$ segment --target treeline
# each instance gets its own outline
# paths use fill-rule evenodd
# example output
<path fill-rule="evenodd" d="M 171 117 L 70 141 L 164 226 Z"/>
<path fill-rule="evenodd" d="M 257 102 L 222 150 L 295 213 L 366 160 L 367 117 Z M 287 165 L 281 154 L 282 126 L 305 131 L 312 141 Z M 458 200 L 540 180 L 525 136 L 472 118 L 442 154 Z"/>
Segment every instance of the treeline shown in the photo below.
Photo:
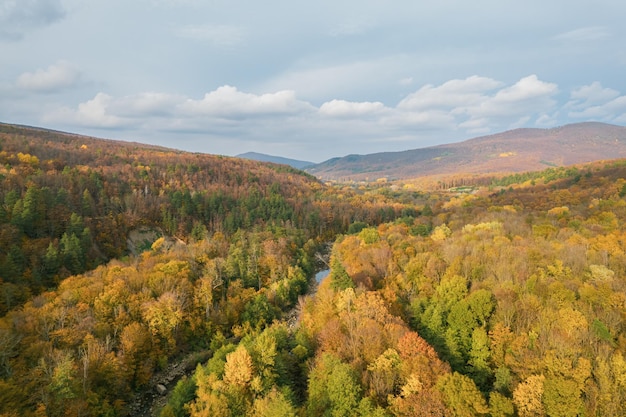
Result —
<path fill-rule="evenodd" d="M 287 167 L 231 158 L 182 152 L 136 144 L 102 140 L 36 129 L 0 125 L 0 314 L 57 284 L 65 277 L 89 270 L 107 261 L 129 254 L 126 242 L 130 231 L 142 227 L 150 228 L 164 236 L 175 236 L 185 241 L 198 240 L 217 232 L 231 236 L 241 229 L 276 227 L 291 227 L 303 230 L 308 237 L 330 239 L 357 220 L 375 223 L 392 220 L 401 212 L 403 205 L 357 193 L 330 189 L 303 172 Z"/>

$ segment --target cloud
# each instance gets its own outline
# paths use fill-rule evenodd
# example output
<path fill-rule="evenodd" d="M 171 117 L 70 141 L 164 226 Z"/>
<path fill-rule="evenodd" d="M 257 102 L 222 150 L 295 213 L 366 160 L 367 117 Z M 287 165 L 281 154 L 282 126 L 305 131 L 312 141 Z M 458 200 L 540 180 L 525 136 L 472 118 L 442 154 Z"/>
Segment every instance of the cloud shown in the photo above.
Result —
<path fill-rule="evenodd" d="M 623 123 L 626 119 L 626 96 L 621 95 L 619 91 L 604 87 L 597 81 L 589 85 L 583 86 L 572 91 L 570 95 L 571 100 L 564 106 L 569 110 L 568 116 L 573 118 L 582 119 L 593 119 L 616 123 Z"/>
<path fill-rule="evenodd" d="M 15 41 L 21 39 L 30 31 L 39 27 L 51 24 L 61 19 L 65 16 L 65 11 L 60 0 L 3 0 L 0 4 L 0 39 L 11 40 Z"/>
<path fill-rule="evenodd" d="M 584 119 L 589 119 L 600 120 L 609 122 L 622 123 L 626 114 L 626 96 L 621 96 L 602 104 L 593 106 L 592 106 L 569 112 L 568 116 L 573 118 Z"/>
<path fill-rule="evenodd" d="M 593 26 L 589 27 L 585 27 L 562 33 L 559 34 L 553 37 L 553 39 L 561 41 L 572 42 L 583 42 L 604 40 L 611 37 L 610 33 L 607 28 L 599 26 Z"/>
<path fill-rule="evenodd" d="M 198 100 L 179 95 L 154 92 L 147 92 L 117 98 L 101 92 L 92 99 L 79 104 L 75 110 L 67 107 L 49 112 L 44 119 L 53 121 L 97 128 L 105 128 L 126 127 L 132 125 L 139 127 L 147 124 L 171 128 L 188 124 L 191 130 L 198 124 L 196 119 L 202 120 L 202 125 L 209 121 L 215 125 L 219 124 L 218 119 L 223 121 L 232 120 L 239 124 L 241 119 L 282 117 L 315 110 L 310 104 L 297 100 L 293 91 L 283 91 L 259 95 L 241 92 L 230 86 L 222 86 Z M 227 126 L 233 126 L 230 122 Z"/>
<path fill-rule="evenodd" d="M 549 111 L 557 102 L 552 98 L 558 91 L 558 85 L 542 81 L 535 75 L 531 75 L 521 79 L 513 85 L 500 90 L 493 96 L 487 98 L 481 102 L 467 108 L 467 113 L 474 118 L 515 117 L 541 112 Z"/>
<path fill-rule="evenodd" d="M 117 98 L 103 92 L 73 108 L 63 107 L 47 114 L 46 121 L 90 128 L 145 131 L 176 135 L 178 143 L 199 135 L 214 143 L 234 143 L 230 146 L 240 154 L 244 143 L 267 143 L 267 149 L 256 147 L 257 151 L 281 153 L 281 149 L 306 149 L 313 160 L 353 152 L 367 153 L 385 150 L 403 150 L 440 143 L 444 134 L 447 140 L 456 140 L 526 126 L 550 127 L 558 125 L 559 115 L 565 108 L 557 105 L 555 98 L 559 90 L 556 84 L 541 80 L 535 75 L 530 75 L 510 84 L 490 78 L 477 76 L 447 81 L 439 85 L 426 85 L 407 95 L 394 106 L 377 101 L 353 101 L 338 99 L 329 100 L 318 106 L 298 98 L 292 89 L 262 94 L 240 91 L 235 86 L 224 85 L 197 98 L 151 91 Z M 572 90 L 570 111 L 574 118 L 617 121 L 626 118 L 626 97 L 597 83 Z"/>
<path fill-rule="evenodd" d="M 40 92 L 49 92 L 58 90 L 72 86 L 79 81 L 81 74 L 76 68 L 66 61 L 60 61 L 55 64 L 51 65 L 46 69 L 40 69 L 34 72 L 27 72 L 20 75 L 17 79 L 16 85 L 22 89 Z"/>
<path fill-rule="evenodd" d="M 501 104 L 514 102 L 518 103 L 543 98 L 547 96 L 551 96 L 559 90 L 556 84 L 544 82 L 538 79 L 537 75 L 531 75 L 521 79 L 512 86 L 499 90 L 494 99 L 497 104 Z"/>
<path fill-rule="evenodd" d="M 418 110 L 434 108 L 447 108 L 466 107 L 474 105 L 486 99 L 486 93 L 502 85 L 502 83 L 485 77 L 472 76 L 462 80 L 458 79 L 448 81 L 440 86 L 434 86 L 430 84 L 424 86 L 416 92 L 409 95 L 398 104 L 398 108 L 406 110 Z"/>
<path fill-rule="evenodd" d="M 112 113 L 129 117 L 168 117 L 174 115 L 176 106 L 184 102 L 185 97 L 181 95 L 153 92 L 144 92 L 134 95 L 122 97 L 112 102 L 110 108 Z"/>
<path fill-rule="evenodd" d="M 385 109 L 384 103 L 378 102 L 351 102 L 343 100 L 335 100 L 337 99 L 322 104 L 319 110 L 322 115 L 333 117 L 360 117 L 367 116 L 379 113 Z"/>
<path fill-rule="evenodd" d="M 404 120 L 427 124 L 441 123 L 445 126 L 463 129 L 472 134 L 487 133 L 492 130 L 514 128 L 528 123 L 553 109 L 556 103 L 553 97 L 558 91 L 557 85 L 539 80 L 536 75 L 530 75 L 509 86 L 499 81 L 489 78 L 474 75 L 465 79 L 454 79 L 437 86 L 429 84 L 410 94 L 398 103 L 397 109 L 409 114 L 403 116 Z M 547 122 L 543 117 L 542 122 Z"/>
<path fill-rule="evenodd" d="M 225 25 L 189 25 L 179 28 L 175 33 L 180 37 L 209 43 L 216 47 L 229 48 L 244 43 L 246 36 L 246 32 L 242 27 Z"/>
<path fill-rule="evenodd" d="M 114 98 L 104 93 L 98 93 L 94 98 L 86 102 L 79 104 L 76 110 L 65 107 L 52 111 L 44 116 L 44 121 L 48 122 L 63 123 L 72 125 L 99 128 L 118 128 L 126 126 L 130 126 L 130 123 L 123 118 L 110 113 L 111 104 L 114 102 Z"/>
<path fill-rule="evenodd" d="M 201 115 L 228 118 L 237 118 L 258 115 L 285 115 L 298 113 L 302 111 L 313 110 L 309 103 L 297 100 L 294 91 L 286 90 L 259 95 L 241 92 L 234 87 L 226 85 L 206 94 L 202 100 L 188 99 L 178 107 L 183 112 L 190 115 Z"/>
<path fill-rule="evenodd" d="M 589 85 L 583 86 L 573 90 L 570 96 L 571 100 L 567 105 L 576 108 L 587 107 L 591 105 L 603 103 L 613 99 L 621 95 L 618 91 L 608 88 L 602 87 L 601 83 L 596 81 Z"/>

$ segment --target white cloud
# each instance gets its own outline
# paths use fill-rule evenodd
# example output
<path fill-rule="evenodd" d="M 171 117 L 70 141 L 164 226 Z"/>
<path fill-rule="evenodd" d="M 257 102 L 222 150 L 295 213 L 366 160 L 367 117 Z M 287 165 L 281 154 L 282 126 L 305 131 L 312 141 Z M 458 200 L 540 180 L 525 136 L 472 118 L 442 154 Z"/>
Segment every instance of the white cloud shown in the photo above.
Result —
<path fill-rule="evenodd" d="M 573 118 L 584 119 L 592 119 L 618 123 L 623 119 L 626 112 L 626 96 L 621 96 L 602 104 L 583 108 L 578 110 L 569 112 L 568 115 Z"/>
<path fill-rule="evenodd" d="M 180 37 L 209 43 L 217 47 L 232 47 L 244 43 L 246 36 L 246 32 L 242 27 L 225 25 L 188 25 L 182 27 L 177 30 L 176 34 Z"/>
<path fill-rule="evenodd" d="M 555 106 L 556 102 L 553 97 L 558 91 L 558 87 L 556 84 L 544 82 L 538 79 L 536 75 L 531 75 L 521 79 L 512 86 L 501 89 L 493 96 L 488 98 L 474 106 L 469 107 L 466 112 L 474 118 L 497 117 L 515 117 L 549 111 Z"/>
<path fill-rule="evenodd" d="M 462 80 L 458 79 L 448 81 L 440 86 L 426 85 L 421 88 L 416 92 L 409 95 L 398 104 L 398 108 L 406 110 L 416 110 L 434 108 L 448 108 L 465 107 L 470 106 L 482 101 L 486 98 L 485 94 L 490 91 L 502 85 L 502 83 L 485 77 L 472 76 Z"/>
<path fill-rule="evenodd" d="M 622 123 L 626 114 L 626 96 L 621 95 L 619 91 L 612 89 L 603 87 L 600 82 L 596 81 L 589 85 L 583 86 L 573 90 L 570 95 L 571 100 L 563 107 L 569 109 L 568 116 L 579 119 L 590 119 L 599 120 L 616 123 Z"/>
<path fill-rule="evenodd" d="M 63 18 L 65 14 L 63 7 L 60 0 L 2 0 L 0 3 L 0 39 L 15 40 L 19 40 L 30 31 L 38 27 L 50 24 Z"/>
<path fill-rule="evenodd" d="M 284 90 L 263 94 L 243 92 L 232 86 L 225 85 L 207 93 L 199 99 L 179 95 L 155 92 L 146 92 L 129 96 L 115 97 L 102 93 L 72 109 L 65 107 L 47 114 L 46 121 L 95 128 L 146 130 L 181 135 L 201 134 L 213 141 L 240 143 L 268 143 L 275 147 L 307 147 L 320 154 L 331 151 L 335 155 L 355 152 L 366 153 L 384 150 L 399 150 L 427 146 L 441 140 L 442 134 L 449 141 L 525 126 L 551 127 L 558 124 L 559 112 L 565 109 L 556 105 L 557 85 L 541 80 L 534 74 L 508 85 L 494 79 L 476 76 L 448 81 L 437 86 L 427 85 L 408 95 L 395 106 L 389 106 L 377 101 L 353 101 L 337 99 L 326 101 L 318 107 L 297 98 L 294 91 Z M 580 119 L 611 120 L 615 122 L 626 117 L 626 97 L 595 83 L 572 91 L 571 96 L 579 99 L 576 103 L 592 103 L 578 106 L 571 116 Z M 336 138 L 336 142 L 330 142 L 319 138 Z M 269 152 L 270 148 L 256 150 Z"/>
<path fill-rule="evenodd" d="M 65 107 L 47 113 L 45 120 L 99 128 L 108 128 L 149 125 L 173 128 L 180 126 L 181 130 L 188 122 L 191 130 L 198 124 L 192 120 L 200 118 L 205 126 L 208 119 L 218 127 L 217 119 L 232 120 L 248 119 L 252 117 L 263 118 L 282 117 L 315 110 L 310 104 L 297 100 L 293 91 L 281 91 L 274 93 L 258 95 L 238 91 L 235 87 L 224 86 L 204 95 L 202 99 L 198 100 L 179 95 L 154 92 L 148 92 L 116 98 L 101 92 L 92 99 L 79 104 L 75 110 Z M 225 126 L 235 126 L 229 123 Z"/>
<path fill-rule="evenodd" d="M 610 38 L 611 36 L 607 28 L 598 26 L 592 26 L 580 28 L 570 31 L 558 34 L 553 39 L 561 41 L 576 42 L 596 41 L 603 40 Z"/>
<path fill-rule="evenodd" d="M 343 100 L 335 100 L 337 99 L 322 104 L 319 110 L 322 115 L 334 117 L 360 117 L 367 116 L 379 113 L 385 109 L 384 103 L 378 102 L 351 102 Z"/>
<path fill-rule="evenodd" d="M 602 87 L 601 83 L 596 81 L 589 85 L 583 86 L 572 91 L 570 95 L 571 99 L 567 106 L 578 108 L 606 102 L 619 96 L 621 94 L 616 90 Z"/>
<path fill-rule="evenodd" d="M 530 75 L 519 80 L 517 83 L 510 87 L 499 90 L 494 99 L 498 104 L 526 101 L 553 95 L 559 90 L 556 84 L 544 82 L 538 79 L 537 75 Z"/>
<path fill-rule="evenodd" d="M 114 101 L 113 97 L 104 93 L 98 93 L 94 98 L 86 102 L 79 104 L 76 110 L 65 107 L 52 111 L 44 116 L 44 121 L 48 122 L 63 123 L 73 125 L 100 128 L 117 128 L 131 125 L 121 117 L 111 114 L 110 109 L 111 105 Z"/>
<path fill-rule="evenodd" d="M 23 89 L 42 92 L 49 92 L 72 86 L 79 81 L 81 74 L 75 67 L 68 62 L 64 61 L 60 61 L 44 69 L 39 69 L 34 72 L 27 72 L 20 75 L 17 79 L 16 83 L 18 87 Z"/>
<path fill-rule="evenodd" d="M 176 107 L 185 102 L 185 97 L 181 95 L 176 95 L 164 93 L 152 92 L 145 92 L 134 95 L 123 97 L 110 104 L 111 111 L 117 114 L 127 117 L 166 117 L 172 115 Z"/>
<path fill-rule="evenodd" d="M 502 82 L 487 77 L 473 76 L 463 79 L 453 79 L 438 86 L 430 85 L 424 86 L 399 102 L 397 109 L 407 113 L 403 119 L 426 124 L 430 121 L 435 121 L 447 127 L 464 129 L 471 134 L 487 133 L 492 130 L 509 129 L 528 124 L 532 119 L 552 110 L 557 102 L 552 98 L 558 91 L 557 85 L 539 80 L 536 75 L 530 75 L 509 86 L 505 86 Z"/>
<path fill-rule="evenodd" d="M 203 115 L 216 117 L 235 118 L 257 115 L 280 115 L 293 114 L 312 109 L 309 104 L 297 99 L 294 91 L 286 90 L 259 95 L 240 92 L 234 87 L 226 85 L 206 94 L 202 100 L 188 99 L 178 107 L 184 113 L 192 115 Z"/>

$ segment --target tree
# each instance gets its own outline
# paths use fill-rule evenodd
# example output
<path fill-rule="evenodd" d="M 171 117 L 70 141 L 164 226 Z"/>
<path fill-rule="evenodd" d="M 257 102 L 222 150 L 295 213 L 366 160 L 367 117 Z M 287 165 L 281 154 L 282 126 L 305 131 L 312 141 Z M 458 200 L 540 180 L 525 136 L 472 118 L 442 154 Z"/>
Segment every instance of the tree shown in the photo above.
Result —
<path fill-rule="evenodd" d="M 472 336 L 472 346 L 469 354 L 470 358 L 468 362 L 470 366 L 469 371 L 477 385 L 485 391 L 487 390 L 490 384 L 492 373 L 489 363 L 490 357 L 491 355 L 489 347 L 489 338 L 484 328 L 479 327 L 474 329 Z"/>
<path fill-rule="evenodd" d="M 387 400 L 387 396 L 392 393 L 399 380 L 400 357 L 397 351 L 390 348 L 378 357 L 375 362 L 371 363 L 367 368 L 368 372 L 368 378 L 370 389 L 370 396 L 377 400 L 378 404 L 384 404 Z"/>
<path fill-rule="evenodd" d="M 274 388 L 265 396 L 259 398 L 254 402 L 251 415 L 254 417 L 296 417 L 296 411 L 294 407 L 284 394 Z"/>
<path fill-rule="evenodd" d="M 224 369 L 224 381 L 227 385 L 236 387 L 243 390 L 248 388 L 254 374 L 253 367 L 252 358 L 244 346 L 240 345 L 234 352 L 230 353 L 226 356 L 226 361 Z"/>
<path fill-rule="evenodd" d="M 266 295 L 261 293 L 255 296 L 251 301 L 247 303 L 241 317 L 242 322 L 248 322 L 252 328 L 260 328 L 271 323 L 273 319 L 277 317 L 277 312 L 269 302 Z"/>
<path fill-rule="evenodd" d="M 183 376 L 177 383 L 171 394 L 167 405 L 171 411 L 171 415 L 174 417 L 186 417 L 188 414 L 185 409 L 185 404 L 189 403 L 195 399 L 197 386 L 194 378 L 188 378 L 187 376 Z M 164 417 L 162 414 L 160 417 Z"/>
<path fill-rule="evenodd" d="M 478 415 L 485 415 L 489 413 L 489 409 L 485 400 L 473 381 L 467 376 L 455 372 L 440 377 L 437 383 L 437 387 L 442 394 L 446 406 L 453 412 L 455 416 L 466 417 L 470 417 Z"/>
<path fill-rule="evenodd" d="M 334 417 L 345 417 L 357 415 L 357 408 L 361 399 L 361 387 L 357 382 L 353 370 L 349 365 L 342 362 L 336 357 L 330 354 L 325 353 L 319 358 L 309 376 L 309 386 L 307 404 L 307 414 L 311 416 L 326 415 Z"/>
<path fill-rule="evenodd" d="M 153 362 L 151 359 L 151 348 L 152 346 L 149 331 L 138 322 L 132 322 L 124 327 L 120 336 L 120 350 L 122 355 L 121 359 L 128 373 L 134 387 L 140 387 L 147 383 L 152 375 Z"/>
<path fill-rule="evenodd" d="M 195 375 L 197 387 L 196 394 L 196 399 L 185 407 L 188 411 L 191 417 L 229 417 L 234 416 L 229 405 L 228 399 L 225 393 L 227 387 L 219 380 L 215 374 L 207 373 L 203 367 L 199 367 Z"/>
<path fill-rule="evenodd" d="M 520 417 L 541 417 L 545 415 L 543 404 L 544 387 L 545 377 L 542 375 L 532 375 L 526 379 L 516 387 L 513 393 L 513 401 Z"/>
<path fill-rule="evenodd" d="M 501 394 L 497 392 L 491 392 L 489 398 L 489 403 L 490 415 L 493 417 L 510 417 L 514 416 L 514 409 L 513 402 L 508 398 Z"/>
<path fill-rule="evenodd" d="M 85 255 L 82 248 L 80 239 L 73 233 L 72 234 L 64 233 L 60 241 L 60 246 L 62 259 L 62 263 L 73 275 L 84 271 L 85 263 Z"/>
<path fill-rule="evenodd" d="M 156 300 L 148 302 L 143 305 L 143 315 L 144 319 L 148 324 L 151 331 L 154 336 L 158 336 L 165 341 L 168 349 L 172 352 L 176 344 L 175 335 L 175 331 L 182 321 L 184 316 L 184 313 L 181 299 L 174 292 L 165 292 Z"/>
<path fill-rule="evenodd" d="M 257 389 L 262 393 L 268 392 L 270 388 L 274 386 L 278 375 L 276 370 L 277 350 L 277 341 L 275 335 L 270 332 L 270 330 L 266 330 L 254 339 L 250 352 L 253 362 L 253 366 L 259 382 Z"/>
<path fill-rule="evenodd" d="M 346 289 L 355 287 L 354 283 L 350 277 L 347 273 L 338 256 L 333 254 L 331 261 L 331 270 L 329 278 L 330 278 L 330 286 L 335 290 L 341 291 Z"/>

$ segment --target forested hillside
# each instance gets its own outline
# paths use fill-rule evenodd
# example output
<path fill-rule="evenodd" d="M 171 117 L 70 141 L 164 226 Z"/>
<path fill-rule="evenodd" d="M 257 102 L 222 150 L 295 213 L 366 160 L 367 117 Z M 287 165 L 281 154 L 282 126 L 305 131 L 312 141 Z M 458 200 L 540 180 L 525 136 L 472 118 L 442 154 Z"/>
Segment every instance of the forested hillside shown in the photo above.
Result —
<path fill-rule="evenodd" d="M 201 362 L 190 376 L 180 379 L 159 416 L 493 416 L 621 416 L 626 414 L 626 162 L 620 161 L 493 178 L 457 190 L 417 191 L 411 183 L 329 187 L 289 167 L 81 137 L 40 130 L 1 126 L 1 221 L 0 416 L 136 416 L 135 393 L 154 389 L 150 379 L 182 356 L 196 353 Z M 326 258 L 322 255 L 328 241 L 334 241 L 329 257 L 330 276 L 311 292 L 311 279 Z M 130 252 L 126 238 L 141 229 L 147 239 Z"/>
<path fill-rule="evenodd" d="M 428 205 L 421 207 L 422 216 L 359 230 L 338 239 L 331 255 L 331 273 L 314 297 L 301 304 L 301 325 L 292 333 L 280 323 L 248 333 L 237 343 L 225 343 L 192 379 L 180 382 L 169 404 L 160 415 L 353 416 L 515 416 L 620 416 L 626 414 L 626 325 L 626 244 L 624 224 L 626 217 L 626 165 L 622 162 L 602 168 L 591 168 L 564 178 L 550 179 L 552 170 L 508 189 L 488 190 L 472 194 L 431 194 Z"/>
<path fill-rule="evenodd" d="M 405 214 L 415 214 L 414 202 L 397 203 L 376 190 L 331 189 L 310 176 L 289 167 L 225 157 L 189 153 L 138 144 L 110 141 L 26 127 L 0 125 L 0 314 L 0 410 L 0 415 L 94 415 L 133 415 L 130 405 L 137 392 L 153 389 L 149 379 L 182 354 L 198 353 L 201 357 L 255 329 L 261 329 L 293 308 L 299 296 L 305 293 L 329 241 L 355 224 L 377 224 Z"/>
<path fill-rule="evenodd" d="M 127 240 L 131 231 L 147 229 L 151 235 L 176 237 L 185 241 L 201 239 L 218 231 L 229 237 L 238 230 L 275 226 L 302 230 L 307 238 L 329 239 L 356 220 L 377 223 L 390 220 L 402 209 L 399 205 L 386 202 L 377 197 L 336 192 L 324 186 L 312 177 L 286 166 L 267 164 L 240 159 L 184 152 L 144 145 L 91 138 L 39 129 L 0 124 L 0 315 L 32 296 L 56 285 L 65 277 L 89 270 L 111 259 L 129 254 Z M 150 245 L 154 238 L 146 242 L 134 242 L 134 246 Z"/>

